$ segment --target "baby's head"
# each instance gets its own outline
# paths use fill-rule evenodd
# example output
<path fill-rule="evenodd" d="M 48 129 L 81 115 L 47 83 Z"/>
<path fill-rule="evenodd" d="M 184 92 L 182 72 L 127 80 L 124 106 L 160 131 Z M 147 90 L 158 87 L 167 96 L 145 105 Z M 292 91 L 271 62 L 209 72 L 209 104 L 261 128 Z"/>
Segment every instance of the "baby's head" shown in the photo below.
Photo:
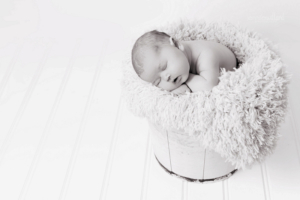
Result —
<path fill-rule="evenodd" d="M 190 67 L 189 62 L 184 51 L 184 46 L 178 41 L 171 37 L 165 33 L 154 30 L 144 34 L 138 38 L 133 47 L 131 57 L 132 55 L 132 64 L 136 73 L 137 73 L 139 77 L 145 81 L 149 82 L 158 87 L 166 90 L 170 91 L 177 88 L 188 79 Z"/>

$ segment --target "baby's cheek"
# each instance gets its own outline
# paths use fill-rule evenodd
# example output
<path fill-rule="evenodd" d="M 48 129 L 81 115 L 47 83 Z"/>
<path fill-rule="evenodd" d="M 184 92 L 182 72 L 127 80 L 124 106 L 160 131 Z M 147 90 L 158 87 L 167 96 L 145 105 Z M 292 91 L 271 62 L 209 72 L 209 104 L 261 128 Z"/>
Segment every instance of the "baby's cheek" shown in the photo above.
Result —
<path fill-rule="evenodd" d="M 177 89 L 178 88 L 182 87 L 182 85 L 180 85 L 172 87 L 175 88 L 173 90 Z"/>

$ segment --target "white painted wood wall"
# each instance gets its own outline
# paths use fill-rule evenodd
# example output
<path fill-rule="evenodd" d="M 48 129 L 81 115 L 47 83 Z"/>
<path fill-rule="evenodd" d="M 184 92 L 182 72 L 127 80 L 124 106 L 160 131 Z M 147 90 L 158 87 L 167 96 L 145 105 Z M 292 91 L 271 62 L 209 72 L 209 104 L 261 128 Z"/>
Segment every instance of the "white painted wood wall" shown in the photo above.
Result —
<path fill-rule="evenodd" d="M 118 200 L 116 199 L 149 200 L 182 199 L 186 200 L 213 199 L 238 200 L 242 199 L 269 200 L 300 200 L 300 105 L 299 87 L 300 83 L 299 51 L 300 19 L 297 1 L 232 1 L 195 1 L 145 1 L 141 4 L 137 1 L 116 1 L 107 7 L 112 11 L 116 9 L 119 14 L 115 16 L 109 12 L 97 15 L 97 9 L 92 9 L 96 1 L 90 0 L 81 5 L 79 1 L 71 3 L 66 0 L 58 1 L 53 0 L 35 1 L 27 0 L 17 4 L 16 13 L 6 13 L 6 20 L 17 21 L 19 25 L 2 23 L 0 27 L 0 185 L 0 200 L 27 200 L 85 199 Z M 226 181 L 210 184 L 198 184 L 188 183 L 167 174 L 155 160 L 149 135 L 147 121 L 133 116 L 124 105 L 119 84 L 121 63 L 120 56 L 129 43 L 130 33 L 148 25 L 175 18 L 186 15 L 190 18 L 204 18 L 208 20 L 227 19 L 259 32 L 279 45 L 283 61 L 288 65 L 288 70 L 294 75 L 290 88 L 290 108 L 285 120 L 280 129 L 282 136 L 274 153 L 264 162 L 244 171 L 239 171 Z M 136 11 L 140 17 L 126 13 L 135 4 L 143 11 Z"/>

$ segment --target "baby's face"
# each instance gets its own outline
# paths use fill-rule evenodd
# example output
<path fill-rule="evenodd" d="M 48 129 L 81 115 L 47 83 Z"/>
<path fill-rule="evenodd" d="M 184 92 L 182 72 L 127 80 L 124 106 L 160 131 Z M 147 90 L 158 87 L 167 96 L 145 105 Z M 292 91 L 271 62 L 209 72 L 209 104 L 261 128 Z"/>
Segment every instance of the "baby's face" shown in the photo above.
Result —
<path fill-rule="evenodd" d="M 185 54 L 180 50 L 176 47 L 171 45 L 164 45 L 161 49 L 159 56 L 153 49 L 149 49 L 146 51 L 146 55 L 144 59 L 143 66 L 144 71 L 142 72 L 140 76 L 143 80 L 153 84 L 153 85 L 166 90 L 171 91 L 177 88 L 188 79 L 189 75 L 190 66 L 187 58 Z"/>

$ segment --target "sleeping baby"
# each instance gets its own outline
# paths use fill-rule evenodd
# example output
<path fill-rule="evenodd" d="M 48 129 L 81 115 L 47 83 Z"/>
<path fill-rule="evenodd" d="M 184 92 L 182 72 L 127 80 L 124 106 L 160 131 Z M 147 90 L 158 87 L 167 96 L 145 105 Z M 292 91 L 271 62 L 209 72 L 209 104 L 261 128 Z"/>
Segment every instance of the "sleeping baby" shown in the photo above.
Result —
<path fill-rule="evenodd" d="M 228 71 L 234 71 L 233 68 L 237 66 L 237 60 L 232 51 L 222 44 L 216 42 L 203 40 L 185 41 L 178 41 L 165 33 L 154 30 L 144 34 L 138 38 L 133 47 L 132 52 L 132 63 L 135 71 L 141 79 L 152 84 L 157 87 L 171 92 L 175 94 L 183 94 L 187 92 L 195 92 L 205 90 L 210 90 L 219 83 L 220 68 L 224 68 Z"/>

